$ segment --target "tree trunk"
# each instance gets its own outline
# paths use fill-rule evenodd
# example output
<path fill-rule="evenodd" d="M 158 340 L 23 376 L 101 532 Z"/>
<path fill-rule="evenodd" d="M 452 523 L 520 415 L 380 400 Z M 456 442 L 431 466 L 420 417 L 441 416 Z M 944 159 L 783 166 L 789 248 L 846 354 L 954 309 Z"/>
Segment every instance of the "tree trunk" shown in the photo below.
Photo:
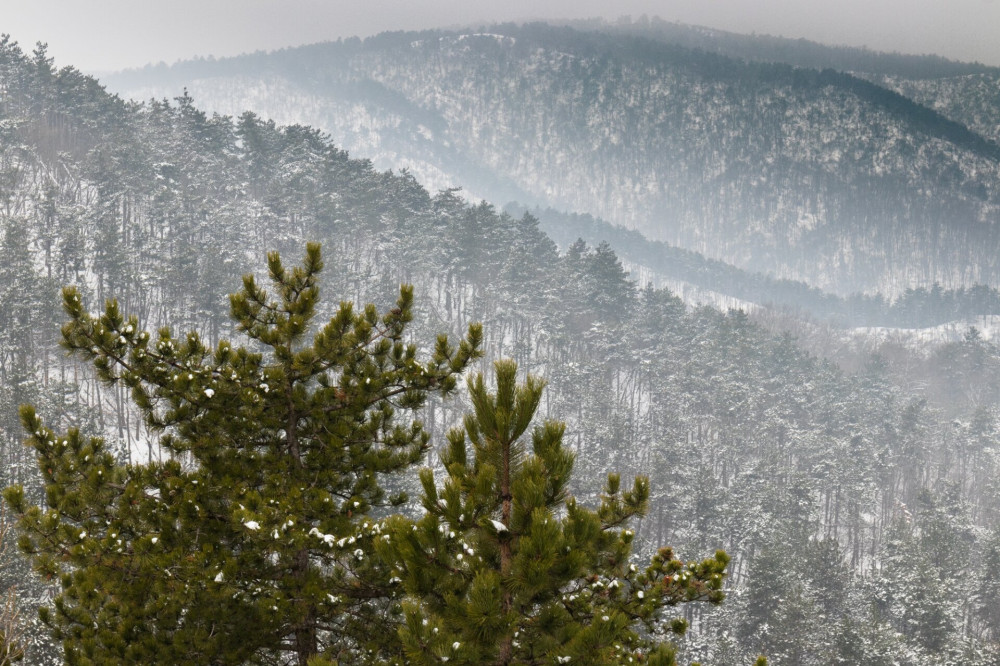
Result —
<path fill-rule="evenodd" d="M 512 606 L 512 595 L 506 582 L 511 570 L 512 562 L 512 551 L 510 526 L 511 520 L 512 501 L 510 475 L 511 442 L 504 440 L 502 454 L 501 485 L 501 492 L 502 508 L 501 521 L 507 529 L 500 543 L 500 567 L 502 588 L 502 613 L 506 616 L 510 613 Z M 505 666 L 511 663 L 513 657 L 512 650 L 512 636 L 508 634 L 503 637 L 500 644 L 497 662 L 498 666 Z"/>
<path fill-rule="evenodd" d="M 316 621 L 316 608 L 303 602 L 305 606 L 304 613 L 299 624 L 295 627 L 295 649 L 298 666 L 307 666 L 308 660 L 318 652 Z M 296 575 L 304 580 L 309 569 L 309 550 L 303 549 L 296 555 Z"/>
<path fill-rule="evenodd" d="M 305 547 L 296 553 L 294 565 L 294 575 L 298 583 L 300 592 L 300 620 L 294 627 L 296 660 L 297 666 L 307 666 L 308 659 L 318 653 L 317 620 L 316 609 L 301 592 L 306 582 L 310 565 L 309 550 Z M 286 442 L 294 470 L 298 470 L 301 466 L 302 453 L 297 432 L 298 416 L 295 407 L 293 396 L 294 375 L 290 367 L 285 367 L 290 379 L 287 386 L 288 416 L 286 427 Z"/>

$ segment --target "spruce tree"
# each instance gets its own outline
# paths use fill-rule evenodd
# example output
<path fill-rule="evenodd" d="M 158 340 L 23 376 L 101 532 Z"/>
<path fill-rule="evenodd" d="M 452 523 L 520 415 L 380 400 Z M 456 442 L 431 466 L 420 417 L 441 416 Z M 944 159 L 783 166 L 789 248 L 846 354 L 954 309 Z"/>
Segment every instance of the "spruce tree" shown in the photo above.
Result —
<path fill-rule="evenodd" d="M 45 578 L 60 581 L 61 592 L 42 616 L 62 642 L 67 663 L 307 663 L 312 655 L 325 654 L 339 663 L 378 662 L 399 619 L 388 572 L 370 555 L 377 522 L 367 517 L 373 509 L 402 501 L 383 490 L 382 476 L 415 464 L 427 449 L 429 436 L 412 414 L 432 393 L 451 394 L 458 374 L 479 354 L 481 328 L 473 324 L 457 349 L 440 335 L 431 358 L 424 360 L 403 335 L 412 310 L 413 288 L 403 285 L 396 307 L 380 316 L 372 304 L 358 312 L 347 302 L 309 339 L 319 297 L 320 247 L 309 243 L 303 266 L 286 269 L 275 252 L 268 257 L 273 297 L 246 275 L 241 291 L 231 296 L 231 315 L 248 341 L 243 346 L 224 340 L 210 349 L 194 331 L 178 337 L 165 327 L 152 336 L 110 300 L 101 315 L 88 314 L 75 287 L 63 290 L 68 321 L 63 330 L 64 345 L 75 355 L 91 359 L 103 383 L 124 383 L 149 427 L 160 432 L 158 457 L 137 464 L 121 465 L 106 442 L 71 430 L 61 435 L 46 427 L 30 406 L 20 412 L 45 480 L 45 506 L 31 506 L 19 485 L 3 494 L 19 518 L 20 546 Z"/>
<path fill-rule="evenodd" d="M 442 462 L 448 477 L 439 488 L 430 469 L 422 471 L 424 517 L 415 523 L 399 516 L 390 519 L 375 547 L 394 568 L 407 595 L 404 604 L 405 623 L 400 629 L 405 663 L 520 664 L 615 664 L 638 660 L 661 664 L 674 664 L 675 649 L 664 637 L 672 630 L 683 633 L 687 623 L 666 616 L 667 607 L 694 600 L 722 601 L 724 571 L 729 558 L 721 551 L 704 561 L 684 563 L 668 548 L 661 548 L 647 568 L 637 568 L 630 558 L 634 533 L 623 526 L 647 510 L 649 479 L 637 477 L 631 489 L 623 490 L 618 476 L 610 473 L 600 506 L 595 511 L 581 506 L 567 492 L 575 455 L 562 445 L 565 424 L 550 420 L 532 429 L 529 448 L 525 437 L 542 396 L 543 382 L 529 374 L 523 384 L 516 383 L 517 365 L 512 361 L 495 362 L 496 390 L 490 393 L 481 374 L 468 380 L 473 412 L 465 417 L 464 428 L 450 431 Z"/>

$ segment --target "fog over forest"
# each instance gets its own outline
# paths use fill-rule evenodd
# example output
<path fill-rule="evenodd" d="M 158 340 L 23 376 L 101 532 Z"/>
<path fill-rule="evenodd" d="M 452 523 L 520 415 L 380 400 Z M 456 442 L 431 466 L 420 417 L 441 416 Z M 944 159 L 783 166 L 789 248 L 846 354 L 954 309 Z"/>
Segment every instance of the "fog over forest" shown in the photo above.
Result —
<path fill-rule="evenodd" d="M 331 41 L 283 26 L 299 40 L 241 55 L 220 35 L 217 54 L 87 76 L 41 42 L 33 48 L 6 34 L 0 39 L 0 465 L 3 492 L 0 663 L 411 664 L 1000 664 L 1000 65 L 1000 59 L 923 55 L 807 41 L 811 28 L 781 37 L 643 16 L 502 22 L 437 21 L 430 5 L 412 30 L 357 29 Z"/>

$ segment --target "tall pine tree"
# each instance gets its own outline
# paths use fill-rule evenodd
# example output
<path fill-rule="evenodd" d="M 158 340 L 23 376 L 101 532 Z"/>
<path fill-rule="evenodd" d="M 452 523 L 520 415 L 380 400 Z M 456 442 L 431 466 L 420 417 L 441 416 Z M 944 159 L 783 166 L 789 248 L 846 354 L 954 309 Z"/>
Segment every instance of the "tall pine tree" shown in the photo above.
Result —
<path fill-rule="evenodd" d="M 393 518 L 376 542 L 377 550 L 395 569 L 408 598 L 404 603 L 405 625 L 399 630 L 408 664 L 460 663 L 465 664 L 617 664 L 639 659 L 658 664 L 674 664 L 674 647 L 663 639 L 670 631 L 684 632 L 686 622 L 665 617 L 667 607 L 694 600 L 721 601 L 727 556 L 721 550 L 705 561 L 683 563 L 667 547 L 660 550 L 647 568 L 637 568 L 630 560 L 633 533 L 623 526 L 647 510 L 649 480 L 639 476 L 631 489 L 622 491 L 618 475 L 610 474 L 601 504 L 595 511 L 578 505 L 567 491 L 575 456 L 562 445 L 564 424 L 550 420 L 532 429 L 529 446 L 524 439 L 542 396 L 543 382 L 530 375 L 518 385 L 514 361 L 495 362 L 496 390 L 490 393 L 481 374 L 468 381 L 474 412 L 465 418 L 464 428 L 450 431 L 448 448 L 441 458 L 448 477 L 439 488 L 430 469 L 421 472 L 426 515 L 415 523 L 401 517 Z"/>
<path fill-rule="evenodd" d="M 160 433 L 161 458 L 130 465 L 120 464 L 102 439 L 88 438 L 75 429 L 60 435 L 45 426 L 30 406 L 21 412 L 46 485 L 46 506 L 32 506 L 18 485 L 3 494 L 19 518 L 20 545 L 44 577 L 60 581 L 61 592 L 44 618 L 62 641 L 67 663 L 305 663 L 321 652 L 342 663 L 378 662 L 397 621 L 388 571 L 370 554 L 375 522 L 366 517 L 372 509 L 402 499 L 386 497 L 380 478 L 418 462 L 428 445 L 428 433 L 410 416 L 432 393 L 449 394 L 466 365 L 479 354 L 481 327 L 473 325 L 457 349 L 440 335 L 431 359 L 419 360 L 416 346 L 403 340 L 413 301 L 412 287 L 403 286 L 396 307 L 380 316 L 372 304 L 358 312 L 347 302 L 309 339 L 319 297 L 320 247 L 310 243 L 302 266 L 287 270 L 274 252 L 268 258 L 273 297 L 247 275 L 241 291 L 231 296 L 231 314 L 250 343 L 243 347 L 224 340 L 211 350 L 194 331 L 178 338 L 166 327 L 152 336 L 110 300 L 100 316 L 87 313 L 75 288 L 64 290 L 64 305 L 70 319 L 63 329 L 64 345 L 75 354 L 91 360 L 105 384 L 124 383 L 149 426 Z"/>

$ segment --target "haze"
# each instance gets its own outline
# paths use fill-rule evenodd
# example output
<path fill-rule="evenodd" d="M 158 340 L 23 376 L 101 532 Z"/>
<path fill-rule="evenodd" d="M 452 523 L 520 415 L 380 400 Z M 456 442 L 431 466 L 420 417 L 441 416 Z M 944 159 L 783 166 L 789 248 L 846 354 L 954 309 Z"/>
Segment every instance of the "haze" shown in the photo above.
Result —
<path fill-rule="evenodd" d="M 86 72 L 98 73 L 199 56 L 226 56 L 353 36 L 366 36 L 389 30 L 423 29 L 461 24 L 548 19 L 656 15 L 663 19 L 745 33 L 754 32 L 907 53 L 934 53 L 951 58 L 1000 65 L 1000 40 L 995 39 L 1000 21 L 1000 0 L 843 0 L 838 3 L 813 0 L 619 0 L 613 3 L 594 0 L 509 0 L 502 5 L 453 0 L 368 0 L 361 2 L 310 0 L 177 0 L 154 2 L 127 0 L 94 0 L 86 3 L 75 0 L 0 0 L 0 32 L 9 34 L 29 51 L 36 41 L 45 41 L 58 65 L 72 65 Z"/>

